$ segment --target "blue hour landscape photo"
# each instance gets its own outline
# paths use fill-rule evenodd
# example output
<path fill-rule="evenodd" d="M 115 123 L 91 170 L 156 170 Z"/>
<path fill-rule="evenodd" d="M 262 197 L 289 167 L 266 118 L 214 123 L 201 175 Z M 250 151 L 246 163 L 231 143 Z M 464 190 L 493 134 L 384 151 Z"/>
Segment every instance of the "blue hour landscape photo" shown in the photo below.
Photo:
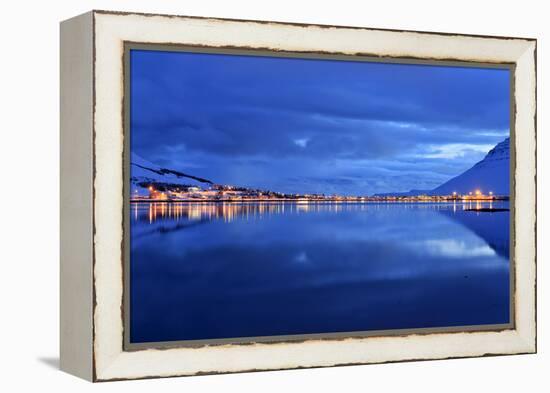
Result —
<path fill-rule="evenodd" d="M 474 66 L 406 64 L 381 62 L 129 49 L 129 218 L 129 343 L 141 343 L 250 338 L 360 332 L 494 326 L 510 324 L 510 69 Z"/>

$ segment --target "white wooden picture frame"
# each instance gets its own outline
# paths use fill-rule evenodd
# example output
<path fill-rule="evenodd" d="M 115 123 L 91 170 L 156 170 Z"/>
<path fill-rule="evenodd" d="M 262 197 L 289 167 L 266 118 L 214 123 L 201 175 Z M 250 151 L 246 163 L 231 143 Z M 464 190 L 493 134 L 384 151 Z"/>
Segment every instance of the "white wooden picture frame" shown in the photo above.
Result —
<path fill-rule="evenodd" d="M 300 368 L 529 353 L 536 351 L 536 39 L 496 37 L 332 26 L 307 25 L 178 16 L 93 11 L 61 22 L 61 369 L 90 381 L 100 381 Z M 509 65 L 513 70 L 514 132 L 511 149 L 515 157 L 512 176 L 513 220 L 513 324 L 507 329 L 480 331 L 429 332 L 358 337 L 315 337 L 298 341 L 238 343 L 184 347 L 125 349 L 124 340 L 124 129 L 124 50 L 128 43 L 262 51 L 311 55 L 360 56 L 376 57 L 390 61 L 406 59 L 422 62 L 471 62 Z"/>

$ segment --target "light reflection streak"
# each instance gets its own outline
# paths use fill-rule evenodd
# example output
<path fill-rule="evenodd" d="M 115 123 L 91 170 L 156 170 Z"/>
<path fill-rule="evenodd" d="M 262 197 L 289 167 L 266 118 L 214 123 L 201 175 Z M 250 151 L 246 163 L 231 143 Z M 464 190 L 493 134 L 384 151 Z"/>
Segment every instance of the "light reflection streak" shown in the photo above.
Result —
<path fill-rule="evenodd" d="M 132 217 L 133 221 L 147 221 L 151 224 L 158 220 L 177 220 L 184 219 L 189 221 L 212 220 L 222 220 L 226 223 L 230 223 L 238 218 L 249 220 L 268 218 L 274 215 L 281 214 L 309 214 L 319 212 L 339 213 L 345 211 L 388 210 L 395 206 L 390 203 L 342 203 L 334 202 L 312 203 L 296 203 L 282 202 L 260 203 L 256 202 L 250 203 L 174 202 L 157 202 L 145 203 L 132 203 L 133 213 Z M 462 205 L 462 210 L 472 209 L 472 202 L 459 203 L 455 202 L 448 203 L 428 204 L 399 204 L 400 208 L 407 209 L 421 209 L 450 210 L 456 214 L 458 205 Z M 474 208 L 479 209 L 485 206 L 493 209 L 493 202 L 486 203 L 477 201 Z"/>

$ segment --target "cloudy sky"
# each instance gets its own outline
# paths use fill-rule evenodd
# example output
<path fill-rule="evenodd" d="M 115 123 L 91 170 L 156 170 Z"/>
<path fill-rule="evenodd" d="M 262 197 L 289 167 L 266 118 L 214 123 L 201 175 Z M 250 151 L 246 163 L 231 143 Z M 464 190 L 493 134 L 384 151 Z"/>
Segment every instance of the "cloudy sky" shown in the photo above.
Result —
<path fill-rule="evenodd" d="M 131 149 L 140 156 L 159 165 L 209 179 L 216 183 L 239 185 L 285 192 L 360 195 L 434 188 L 481 160 L 488 150 L 509 135 L 509 74 L 507 70 L 263 57 L 131 50 Z"/>

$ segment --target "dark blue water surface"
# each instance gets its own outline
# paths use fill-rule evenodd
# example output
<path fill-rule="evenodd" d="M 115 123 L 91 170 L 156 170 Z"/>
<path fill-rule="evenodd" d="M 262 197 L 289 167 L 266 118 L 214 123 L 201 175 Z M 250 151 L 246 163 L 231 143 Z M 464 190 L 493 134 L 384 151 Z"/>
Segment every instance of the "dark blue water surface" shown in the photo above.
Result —
<path fill-rule="evenodd" d="M 361 204 L 229 203 L 183 203 L 132 203 L 131 209 L 130 313 L 131 343 L 362 331 L 371 330 L 496 324 L 509 323 L 509 212 L 468 212 L 476 203 Z M 507 207 L 507 203 L 493 203 L 492 207 Z M 489 203 L 477 203 L 477 207 L 489 207 Z"/>

